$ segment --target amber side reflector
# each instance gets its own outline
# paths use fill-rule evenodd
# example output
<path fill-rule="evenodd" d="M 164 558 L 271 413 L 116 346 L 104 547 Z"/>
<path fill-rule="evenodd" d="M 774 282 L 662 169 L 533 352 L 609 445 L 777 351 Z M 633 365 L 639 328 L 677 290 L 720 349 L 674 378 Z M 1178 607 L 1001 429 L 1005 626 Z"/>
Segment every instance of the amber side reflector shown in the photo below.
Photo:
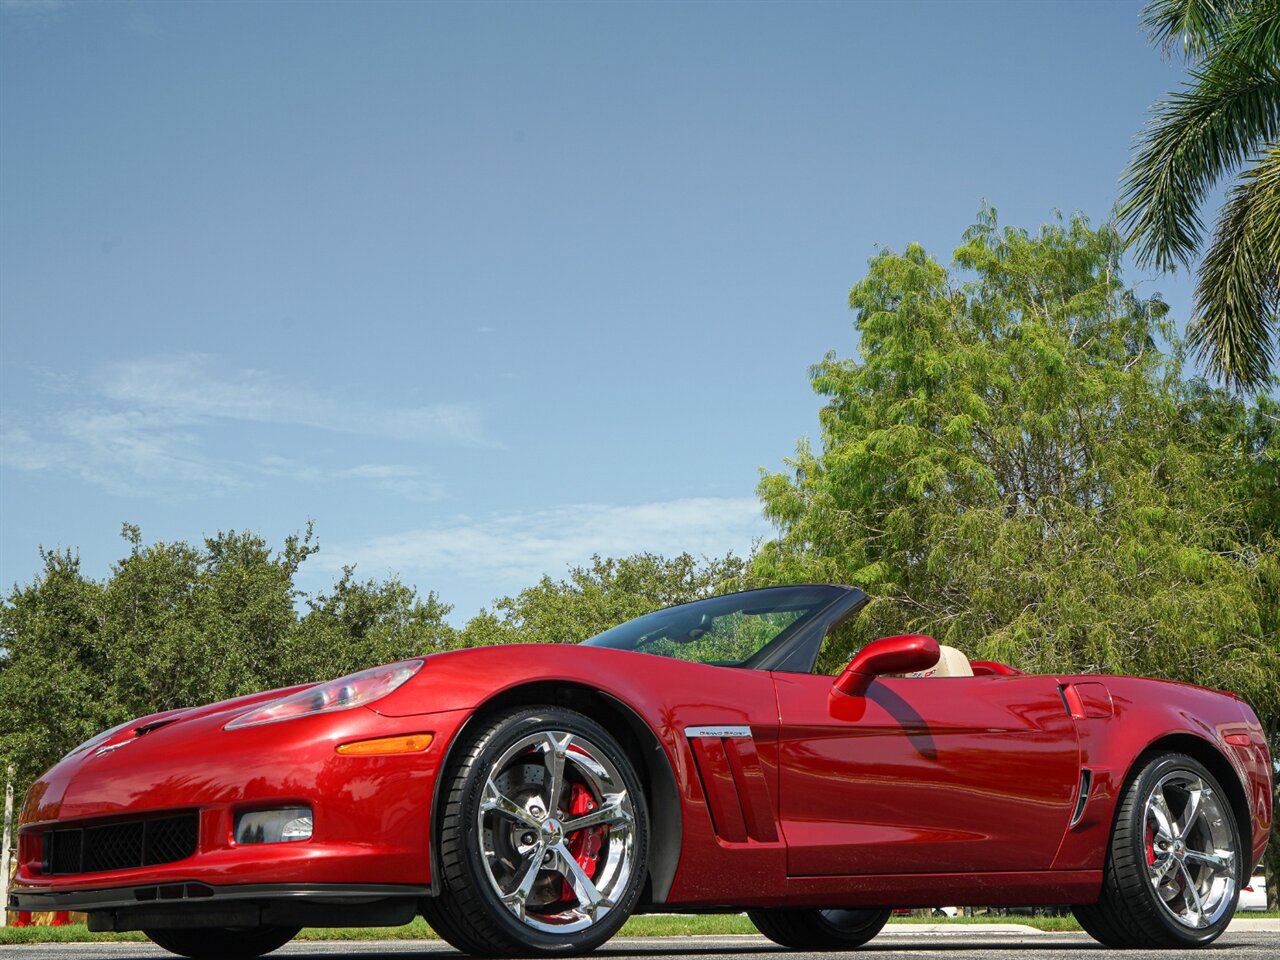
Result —
<path fill-rule="evenodd" d="M 428 748 L 433 740 L 433 734 L 424 733 L 404 736 L 388 737 L 359 741 L 338 745 L 335 752 L 344 755 L 367 756 L 389 755 L 421 752 Z"/>

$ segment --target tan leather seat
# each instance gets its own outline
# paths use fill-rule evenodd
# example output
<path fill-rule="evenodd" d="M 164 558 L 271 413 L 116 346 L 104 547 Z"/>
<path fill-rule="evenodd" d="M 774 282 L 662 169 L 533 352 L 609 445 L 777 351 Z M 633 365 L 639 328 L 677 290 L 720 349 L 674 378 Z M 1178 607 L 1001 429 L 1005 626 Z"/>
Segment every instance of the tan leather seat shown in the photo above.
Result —
<path fill-rule="evenodd" d="M 940 645 L 940 657 L 938 662 L 929 669 L 908 674 L 907 677 L 918 678 L 957 677 L 972 677 L 974 674 L 967 657 L 958 649 L 944 645 Z"/>

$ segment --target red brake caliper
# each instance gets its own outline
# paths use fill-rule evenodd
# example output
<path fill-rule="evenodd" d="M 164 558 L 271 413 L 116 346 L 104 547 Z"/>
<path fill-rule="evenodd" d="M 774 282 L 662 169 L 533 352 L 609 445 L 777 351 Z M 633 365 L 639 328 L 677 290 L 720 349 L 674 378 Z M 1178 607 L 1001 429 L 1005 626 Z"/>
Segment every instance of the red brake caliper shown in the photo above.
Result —
<path fill-rule="evenodd" d="M 594 877 L 604 836 L 605 827 L 593 827 L 577 831 L 566 838 L 567 848 L 588 877 Z M 580 784 L 575 783 L 571 785 L 570 800 L 565 819 L 572 819 L 585 815 L 596 807 L 595 800 L 587 789 Z M 565 899 L 574 899 L 575 895 L 571 886 L 566 879 L 563 883 Z"/>
<path fill-rule="evenodd" d="M 1149 820 L 1145 825 L 1144 837 L 1146 857 L 1148 866 L 1154 866 L 1156 860 L 1154 844 L 1154 829 Z"/>

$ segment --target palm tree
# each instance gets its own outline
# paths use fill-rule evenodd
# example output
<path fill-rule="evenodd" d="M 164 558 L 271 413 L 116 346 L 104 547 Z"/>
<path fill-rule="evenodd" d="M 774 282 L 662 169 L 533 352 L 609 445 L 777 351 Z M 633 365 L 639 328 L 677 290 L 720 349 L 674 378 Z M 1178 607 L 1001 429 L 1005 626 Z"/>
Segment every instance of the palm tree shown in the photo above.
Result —
<path fill-rule="evenodd" d="M 1141 264 L 1167 270 L 1191 264 L 1205 229 L 1198 211 L 1214 183 L 1230 173 L 1243 168 L 1230 189 L 1199 271 L 1190 341 L 1211 372 L 1239 391 L 1267 387 L 1280 333 L 1280 123 L 1280 0 L 1153 0 L 1144 8 L 1143 19 L 1154 41 L 1168 53 L 1178 48 L 1190 65 L 1188 82 L 1156 105 L 1123 180 L 1120 217 Z"/>

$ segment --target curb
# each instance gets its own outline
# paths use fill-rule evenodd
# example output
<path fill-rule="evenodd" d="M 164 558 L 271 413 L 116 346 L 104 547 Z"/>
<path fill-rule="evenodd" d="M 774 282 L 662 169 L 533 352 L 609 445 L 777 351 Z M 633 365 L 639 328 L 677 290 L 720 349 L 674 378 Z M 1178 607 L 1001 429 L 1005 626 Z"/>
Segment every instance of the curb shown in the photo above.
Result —
<path fill-rule="evenodd" d="M 887 924 L 876 936 L 945 935 L 954 936 L 987 935 L 1028 935 L 1041 936 L 1050 935 L 1055 932 L 1042 930 L 1028 925 L 1012 923 L 1005 924 L 991 923 L 944 923 L 932 924 L 910 923 Z"/>
<path fill-rule="evenodd" d="M 1268 918 L 1249 918 L 1236 915 L 1227 927 L 1227 931 L 1244 932 L 1280 932 L 1280 919 Z"/>

